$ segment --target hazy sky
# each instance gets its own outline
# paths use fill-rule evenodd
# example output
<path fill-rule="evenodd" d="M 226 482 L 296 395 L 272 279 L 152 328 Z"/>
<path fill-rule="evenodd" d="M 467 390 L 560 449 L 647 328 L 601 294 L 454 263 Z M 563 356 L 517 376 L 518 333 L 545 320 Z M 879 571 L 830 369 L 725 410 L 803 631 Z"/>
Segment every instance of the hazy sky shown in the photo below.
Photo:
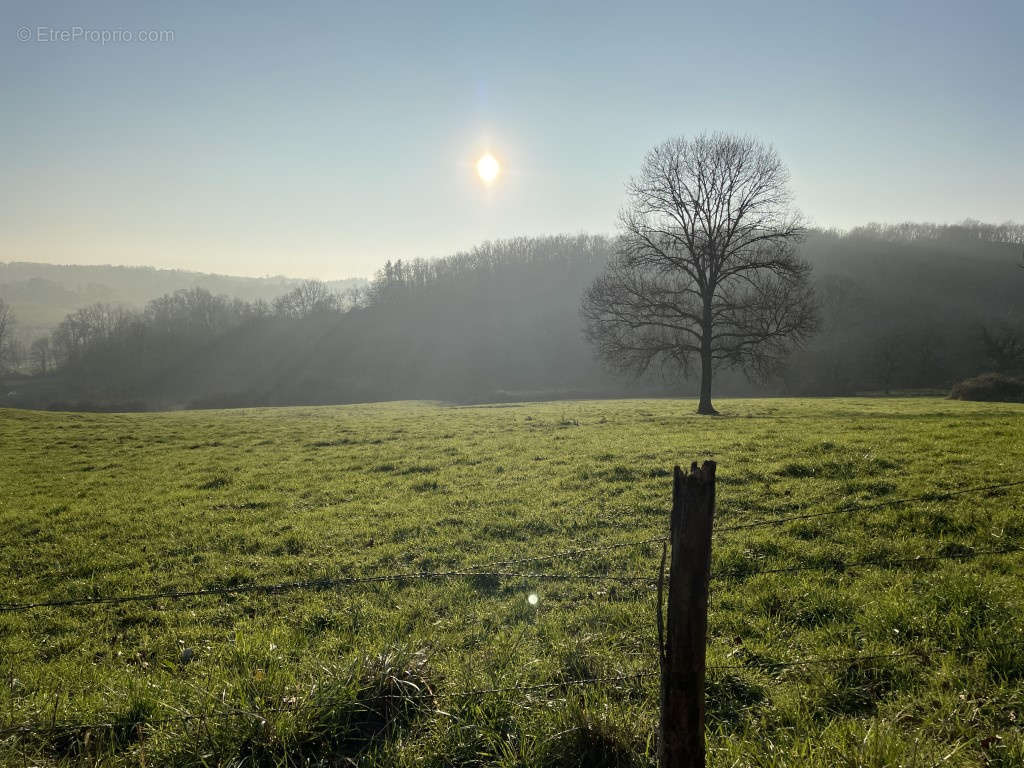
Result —
<path fill-rule="evenodd" d="M 143 264 L 248 275 L 281 274 L 330 278 L 371 274 L 386 258 L 437 257 L 490 238 L 557 232 L 613 232 L 625 182 L 651 145 L 671 136 L 715 129 L 752 134 L 774 143 L 791 170 L 798 205 L 816 225 L 846 227 L 869 221 L 1024 220 L 1024 2 L 883 2 L 617 3 L 287 3 L 283 2 L 59 3 L 31 0 L 1 6 L 0 261 Z M 491 189 L 480 184 L 472 164 L 489 148 L 505 169 Z M 141 30 L 174 35 L 170 42 L 100 40 Z"/>

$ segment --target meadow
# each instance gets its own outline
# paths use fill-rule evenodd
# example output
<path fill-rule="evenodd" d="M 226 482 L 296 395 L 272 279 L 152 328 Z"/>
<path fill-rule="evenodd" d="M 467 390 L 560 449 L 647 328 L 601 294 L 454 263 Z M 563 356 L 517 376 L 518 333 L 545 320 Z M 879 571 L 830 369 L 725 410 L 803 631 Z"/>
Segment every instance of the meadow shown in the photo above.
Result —
<path fill-rule="evenodd" d="M 672 466 L 711 457 L 719 463 L 708 652 L 708 751 L 713 766 L 1024 766 L 1024 554 L 977 554 L 1024 545 L 1024 486 L 942 498 L 941 492 L 1024 480 L 1024 406 L 915 399 L 721 400 L 722 417 L 697 417 L 691 400 L 584 401 L 477 406 L 420 403 L 134 414 L 0 412 L 0 605 L 208 588 L 225 594 L 0 611 L 0 765 L 653 766 L 658 705 L 656 641 L 654 579 L 662 551 L 658 543 L 631 545 L 667 534 Z M 270 593 L 229 591 L 247 585 L 475 569 L 491 574 L 343 583 Z M 749 528 L 728 527 L 821 511 L 838 514 Z M 543 560 L 508 563 L 577 548 L 590 551 Z"/>

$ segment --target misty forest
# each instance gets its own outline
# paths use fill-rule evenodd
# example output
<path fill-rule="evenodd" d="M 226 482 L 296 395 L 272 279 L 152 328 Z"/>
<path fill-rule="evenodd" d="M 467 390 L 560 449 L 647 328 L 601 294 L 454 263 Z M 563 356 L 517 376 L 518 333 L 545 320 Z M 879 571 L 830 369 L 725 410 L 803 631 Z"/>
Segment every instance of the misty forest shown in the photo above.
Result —
<path fill-rule="evenodd" d="M 0 11 L 5 106 L 0 244 L 0 768 L 1021 768 L 1024 764 L 1024 190 L 1021 7 L 998 0 L 932 9 L 910 3 L 544 4 L 175 3 L 14 3 Z"/>
<path fill-rule="evenodd" d="M 696 396 L 700 376 L 685 378 L 677 368 L 655 364 L 642 374 L 627 374 L 604 365 L 587 339 L 579 306 L 584 294 L 617 252 L 617 240 L 605 236 L 561 235 L 493 241 L 443 259 L 387 263 L 368 284 L 340 288 L 310 280 L 268 298 L 243 299 L 203 287 L 181 288 L 139 304 L 94 302 L 71 311 L 47 334 L 31 338 L 6 331 L 4 387 L 7 405 L 105 410 L 224 407 L 426 399 L 476 402 L 604 396 Z M 846 232 L 810 230 L 797 248 L 809 266 L 820 313 L 818 330 L 767 374 L 749 377 L 739 368 L 724 367 L 715 384 L 720 395 L 839 395 L 902 392 L 948 392 L 955 383 L 984 373 L 1019 374 L 1024 366 L 1024 310 L 1018 298 L 1024 293 L 1024 228 L 967 222 L 959 225 L 869 225 Z M 33 280 L 0 283 L 0 292 L 11 316 L 17 319 L 19 292 Z"/>

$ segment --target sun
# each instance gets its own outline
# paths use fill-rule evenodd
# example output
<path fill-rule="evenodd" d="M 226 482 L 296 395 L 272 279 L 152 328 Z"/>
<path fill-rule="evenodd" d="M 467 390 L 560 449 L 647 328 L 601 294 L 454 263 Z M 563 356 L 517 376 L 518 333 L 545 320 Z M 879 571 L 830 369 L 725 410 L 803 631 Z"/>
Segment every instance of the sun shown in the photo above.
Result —
<path fill-rule="evenodd" d="M 476 169 L 479 176 L 486 184 L 492 183 L 497 177 L 501 171 L 500 164 L 492 154 L 488 153 L 482 156 L 476 164 Z"/>

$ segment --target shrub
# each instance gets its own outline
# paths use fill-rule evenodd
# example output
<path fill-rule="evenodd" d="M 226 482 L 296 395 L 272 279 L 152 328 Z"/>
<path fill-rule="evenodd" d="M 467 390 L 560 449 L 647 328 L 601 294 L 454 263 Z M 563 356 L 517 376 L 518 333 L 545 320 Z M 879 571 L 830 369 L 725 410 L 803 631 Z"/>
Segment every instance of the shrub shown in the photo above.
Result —
<path fill-rule="evenodd" d="M 951 393 L 951 399 L 977 401 L 1008 402 L 1024 402 L 1024 380 L 994 373 L 987 373 L 955 384 Z"/>

